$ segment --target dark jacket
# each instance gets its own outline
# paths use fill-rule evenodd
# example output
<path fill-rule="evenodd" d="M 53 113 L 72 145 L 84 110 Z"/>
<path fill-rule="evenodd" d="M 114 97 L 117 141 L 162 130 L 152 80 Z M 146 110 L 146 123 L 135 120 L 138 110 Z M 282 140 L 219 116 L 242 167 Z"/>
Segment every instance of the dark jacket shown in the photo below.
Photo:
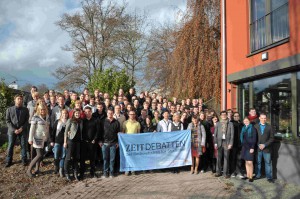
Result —
<path fill-rule="evenodd" d="M 152 125 L 152 124 L 151 122 L 150 126 L 144 125 L 146 126 L 142 126 L 142 131 L 143 133 L 150 132 L 154 132 L 156 129 L 156 127 Z"/>
<path fill-rule="evenodd" d="M 88 142 L 92 142 L 93 140 L 97 142 L 99 138 L 100 131 L 100 127 L 99 120 L 98 120 L 95 118 L 91 117 L 91 118 L 89 121 L 87 118 L 83 120 L 82 140 Z"/>
<path fill-rule="evenodd" d="M 59 130 L 57 128 L 59 120 L 56 120 L 54 123 L 52 130 L 50 134 L 50 142 L 53 142 L 59 144 L 63 144 L 64 142 L 64 136 L 66 125 L 63 125 L 59 131 L 60 132 L 56 132 Z"/>
<path fill-rule="evenodd" d="M 99 124 L 100 124 L 99 131 L 100 134 L 98 135 L 101 136 L 99 135 L 104 133 L 103 132 L 104 122 L 107 117 L 107 113 L 104 111 L 100 114 L 97 109 L 96 112 L 93 113 L 92 116 L 93 117 L 97 119 Z"/>
<path fill-rule="evenodd" d="M 6 122 L 8 129 L 8 134 L 13 134 L 16 129 L 23 128 L 23 131 L 26 131 L 28 126 L 29 116 L 29 112 L 27 108 L 25 107 L 19 107 L 18 109 L 19 113 L 19 117 L 18 118 L 17 111 L 17 107 L 15 106 L 11 106 L 13 107 L 9 107 L 6 111 Z"/>
<path fill-rule="evenodd" d="M 238 122 L 234 120 L 232 121 L 234 128 L 234 137 L 233 148 L 239 148 L 241 147 L 240 134 L 243 127 L 243 124 L 240 122 Z"/>
<path fill-rule="evenodd" d="M 69 111 L 70 111 L 70 108 L 67 106 L 61 107 L 58 105 L 57 105 L 52 109 L 50 119 L 50 125 L 53 129 L 54 127 L 54 122 L 59 119 L 60 115 L 62 110 L 65 109 Z"/>
<path fill-rule="evenodd" d="M 114 118 L 111 122 L 109 119 L 105 119 L 103 129 L 103 133 L 100 134 L 100 142 L 105 143 L 111 144 L 119 142 L 118 141 L 118 135 L 120 128 L 120 123 L 115 119 Z"/>
<path fill-rule="evenodd" d="M 248 133 L 246 132 L 243 133 L 243 138 L 242 138 L 243 140 L 242 147 L 246 149 L 246 150 L 255 149 L 257 141 L 257 134 L 256 127 L 255 129 L 253 125 L 252 130 L 252 136 L 248 136 Z"/>
<path fill-rule="evenodd" d="M 256 128 L 258 140 L 257 141 L 257 147 L 259 144 L 263 144 L 265 145 L 265 149 L 264 147 L 263 152 L 268 153 L 272 152 L 271 151 L 271 147 L 274 140 L 274 131 L 270 124 L 264 124 L 266 125 L 263 135 L 260 129 L 260 125 L 258 124 L 257 123 L 254 127 Z M 262 151 L 259 148 L 258 146 L 258 151 Z"/>

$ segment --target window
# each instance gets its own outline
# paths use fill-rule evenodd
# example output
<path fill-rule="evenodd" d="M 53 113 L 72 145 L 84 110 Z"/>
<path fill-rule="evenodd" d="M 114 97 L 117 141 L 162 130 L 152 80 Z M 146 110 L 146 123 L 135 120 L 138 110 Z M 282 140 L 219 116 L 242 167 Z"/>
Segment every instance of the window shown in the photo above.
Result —
<path fill-rule="evenodd" d="M 292 120 L 291 116 L 292 112 L 291 105 L 292 101 L 291 98 L 291 73 L 262 79 L 253 81 L 254 94 L 254 108 L 260 112 L 265 112 L 268 116 L 268 122 L 273 126 L 277 133 L 281 133 L 283 134 L 291 131 L 291 126 Z"/>
<path fill-rule="evenodd" d="M 251 48 L 251 52 L 261 49 L 279 41 L 280 41 L 289 37 L 289 30 L 288 7 L 288 0 L 251 0 L 251 21 L 250 26 Z"/>

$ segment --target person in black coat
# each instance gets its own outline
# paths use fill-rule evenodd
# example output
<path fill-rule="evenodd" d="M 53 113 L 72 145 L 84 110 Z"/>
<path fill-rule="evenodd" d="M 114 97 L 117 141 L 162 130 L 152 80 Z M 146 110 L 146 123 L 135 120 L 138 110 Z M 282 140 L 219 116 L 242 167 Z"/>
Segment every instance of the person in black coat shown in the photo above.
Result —
<path fill-rule="evenodd" d="M 243 127 L 240 134 L 240 140 L 242 145 L 241 158 L 245 160 L 246 171 L 247 173 L 247 177 L 249 180 L 249 182 L 253 182 L 253 178 L 252 180 L 253 174 L 253 166 L 254 154 L 254 150 L 256 146 L 257 138 L 257 134 L 256 130 L 252 124 L 251 125 L 250 121 L 248 117 L 245 117 L 244 120 L 245 127 L 244 125 Z"/>
<path fill-rule="evenodd" d="M 273 182 L 272 176 L 271 163 L 271 147 L 274 140 L 274 131 L 271 125 L 267 124 L 266 121 L 267 118 L 265 113 L 261 113 L 259 118 L 260 122 L 254 126 L 257 131 L 258 139 L 257 143 L 258 147 L 257 160 L 257 169 L 256 178 L 260 178 L 261 176 L 261 166 L 262 158 L 264 158 L 265 166 L 265 171 L 267 179 L 269 182 Z"/>
<path fill-rule="evenodd" d="M 245 161 L 241 160 L 240 154 L 242 146 L 241 145 L 240 134 L 243 127 L 243 123 L 240 120 L 240 116 L 238 112 L 234 112 L 233 114 L 233 118 L 232 122 L 234 127 L 234 141 L 232 149 L 230 156 L 230 169 L 231 177 L 235 177 L 239 172 L 240 174 L 239 178 L 244 178 L 244 162 Z"/>
<path fill-rule="evenodd" d="M 85 161 L 88 159 L 90 163 L 90 174 L 92 178 L 95 177 L 95 159 L 96 155 L 97 143 L 99 139 L 100 129 L 100 125 L 99 120 L 96 119 L 92 117 L 92 108 L 89 106 L 85 106 L 84 110 L 86 117 L 83 121 L 82 140 L 81 145 L 80 166 L 80 178 L 83 179 L 85 170 Z"/>

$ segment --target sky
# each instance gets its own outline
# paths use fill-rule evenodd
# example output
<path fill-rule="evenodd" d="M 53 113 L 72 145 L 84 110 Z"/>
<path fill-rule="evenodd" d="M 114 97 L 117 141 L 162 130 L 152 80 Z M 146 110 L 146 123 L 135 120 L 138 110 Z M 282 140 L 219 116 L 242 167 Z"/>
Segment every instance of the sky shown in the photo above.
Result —
<path fill-rule="evenodd" d="M 69 35 L 58 27 L 55 22 L 59 21 L 64 13 L 74 13 L 80 11 L 81 0 L 0 0 L 0 78 L 4 80 L 8 85 L 15 81 L 20 86 L 29 83 L 35 85 L 46 84 L 49 88 L 53 88 L 57 80 L 52 74 L 58 66 L 71 65 L 73 61 L 72 53 L 64 51 L 61 48 L 70 42 Z M 186 0 L 126 0 L 129 11 L 146 12 L 153 23 L 163 23 L 168 22 L 175 23 L 180 19 L 181 13 L 185 11 L 186 7 Z M 114 0 L 121 3 L 124 0 Z"/>

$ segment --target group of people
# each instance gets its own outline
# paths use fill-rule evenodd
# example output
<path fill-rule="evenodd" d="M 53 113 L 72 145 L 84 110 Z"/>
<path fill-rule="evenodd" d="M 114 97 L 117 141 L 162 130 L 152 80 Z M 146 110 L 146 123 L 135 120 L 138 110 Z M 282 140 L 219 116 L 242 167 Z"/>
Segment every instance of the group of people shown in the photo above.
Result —
<path fill-rule="evenodd" d="M 27 165 L 27 160 L 32 159 L 25 174 L 32 178 L 39 172 L 46 151 L 53 151 L 54 157 L 55 173 L 70 181 L 72 175 L 77 180 L 85 178 L 86 163 L 89 159 L 90 177 L 96 177 L 96 163 L 103 162 L 103 178 L 113 177 L 119 169 L 118 133 L 125 133 L 129 134 L 157 132 L 171 132 L 190 129 L 192 142 L 191 147 L 192 157 L 191 174 L 196 174 L 207 171 L 209 167 L 216 177 L 223 175 L 227 178 L 236 176 L 240 173 L 241 178 L 253 181 L 253 172 L 255 171 L 257 179 L 261 177 L 262 156 L 265 162 L 266 178 L 272 182 L 271 159 L 271 147 L 274 137 L 272 127 L 266 123 L 266 114 L 261 112 L 258 118 L 255 109 L 251 109 L 248 116 L 241 121 L 239 113 L 231 110 L 223 111 L 218 115 L 213 109 L 208 109 L 201 98 L 195 99 L 185 99 L 180 101 L 175 97 L 171 100 L 155 93 L 142 92 L 137 96 L 134 88 L 130 88 L 126 95 L 121 88 L 111 99 L 108 93 L 103 93 L 97 89 L 92 94 L 88 89 L 84 89 L 83 93 L 79 95 L 75 92 L 65 91 L 61 94 L 51 90 L 46 92 L 42 95 L 38 92 L 36 87 L 32 87 L 30 98 L 23 99 L 23 95 L 16 95 L 14 99 L 15 105 L 7 109 L 6 116 L 6 121 L 8 128 L 8 149 L 6 161 L 6 167 L 10 167 L 13 159 L 13 150 L 16 139 L 20 138 L 22 161 L 23 165 Z M 179 173 L 179 168 L 170 169 L 174 173 Z M 125 175 L 135 175 L 135 171 L 125 173 Z"/>

